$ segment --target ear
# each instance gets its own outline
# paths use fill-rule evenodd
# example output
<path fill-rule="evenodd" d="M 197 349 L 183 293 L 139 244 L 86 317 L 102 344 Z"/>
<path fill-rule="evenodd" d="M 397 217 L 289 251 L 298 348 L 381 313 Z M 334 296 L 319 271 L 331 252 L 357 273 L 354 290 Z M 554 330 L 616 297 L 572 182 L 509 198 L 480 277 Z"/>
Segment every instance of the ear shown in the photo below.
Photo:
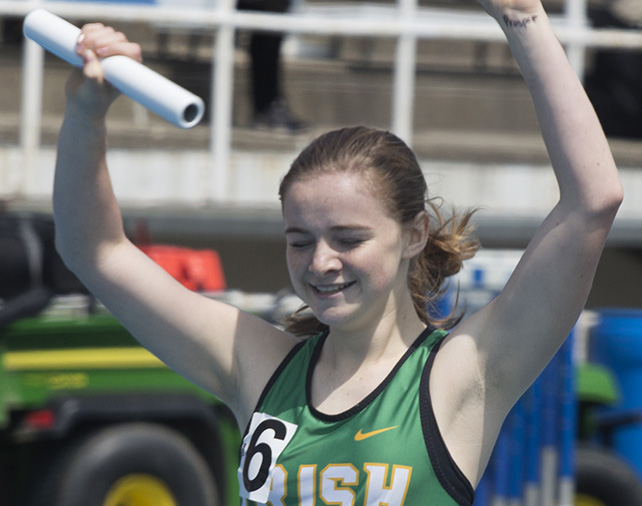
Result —
<path fill-rule="evenodd" d="M 422 211 L 417 214 L 413 220 L 405 226 L 405 241 L 406 241 L 403 253 L 403 258 L 411 259 L 419 255 L 424 249 L 427 243 L 429 236 L 429 229 L 430 219 L 428 214 L 426 211 Z"/>

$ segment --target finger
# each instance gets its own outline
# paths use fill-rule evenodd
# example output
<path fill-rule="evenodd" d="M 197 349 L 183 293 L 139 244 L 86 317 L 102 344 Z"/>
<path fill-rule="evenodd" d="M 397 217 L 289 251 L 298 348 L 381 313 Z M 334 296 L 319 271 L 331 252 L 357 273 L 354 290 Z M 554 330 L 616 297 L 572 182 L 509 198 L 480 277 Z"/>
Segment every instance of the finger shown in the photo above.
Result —
<path fill-rule="evenodd" d="M 113 28 L 105 26 L 103 23 L 99 23 L 98 22 L 94 23 L 89 23 L 85 24 L 81 27 L 81 31 L 84 33 L 89 33 L 106 29 L 112 29 L 113 31 Z"/>
<path fill-rule="evenodd" d="M 101 23 L 92 23 L 90 24 L 86 24 L 82 26 L 81 31 L 77 40 L 76 49 L 78 54 L 82 56 L 82 53 L 86 48 L 88 41 L 88 35 L 99 30 L 103 30 L 107 28 Z"/>
<path fill-rule="evenodd" d="M 94 22 L 90 23 L 87 23 L 82 26 L 82 30 L 85 31 L 91 31 L 99 29 L 105 28 L 105 24 L 98 22 Z"/>
<path fill-rule="evenodd" d="M 82 55 L 86 49 L 91 49 L 101 58 L 117 55 L 124 55 L 132 58 L 140 62 L 142 61 L 142 51 L 140 45 L 129 41 L 125 35 L 121 32 L 116 31 L 111 27 L 107 27 L 100 24 L 94 24 L 92 25 L 85 25 L 78 40 L 77 47 L 78 54 Z"/>
<path fill-rule="evenodd" d="M 85 44 L 92 49 L 117 43 L 127 42 L 126 36 L 121 32 L 116 31 L 110 27 L 105 27 L 104 29 L 100 30 L 85 32 L 86 35 L 85 40 Z"/>
<path fill-rule="evenodd" d="M 77 52 L 82 55 L 85 49 L 90 49 L 94 50 L 101 45 L 109 43 L 110 39 L 114 39 L 115 30 L 111 27 L 107 27 L 98 23 L 94 23 L 96 24 L 84 25 L 77 40 Z"/>
<path fill-rule="evenodd" d="M 97 82 L 101 84 L 104 82 L 104 73 L 97 56 L 95 52 L 87 48 L 82 54 L 84 64 L 83 69 L 84 75 L 89 79 Z"/>
<path fill-rule="evenodd" d="M 142 62 L 142 51 L 139 44 L 126 41 L 117 42 L 97 47 L 95 51 L 99 58 L 104 58 L 116 55 L 125 55 L 139 62 Z"/>

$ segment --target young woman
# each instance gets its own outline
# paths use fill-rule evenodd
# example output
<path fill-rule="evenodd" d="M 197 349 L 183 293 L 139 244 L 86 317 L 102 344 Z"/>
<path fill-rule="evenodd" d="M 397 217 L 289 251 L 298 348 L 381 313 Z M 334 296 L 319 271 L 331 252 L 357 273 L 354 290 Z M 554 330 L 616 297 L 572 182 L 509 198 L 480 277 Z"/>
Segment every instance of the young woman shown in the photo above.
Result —
<path fill-rule="evenodd" d="M 433 320 L 425 309 L 429 298 L 477 247 L 466 235 L 469 215 L 444 220 L 426 200 L 426 185 L 413 153 L 394 135 L 361 127 L 344 129 L 321 136 L 300 154 L 280 188 L 287 243 L 287 261 L 293 287 L 308 307 L 284 332 L 251 315 L 184 289 L 126 239 L 105 163 L 105 115 L 116 93 L 102 81 L 99 58 L 121 53 L 140 60 L 140 47 L 100 23 L 84 26 L 77 48 L 85 59 L 84 73 L 76 71 L 67 84 L 68 107 L 60 135 L 54 195 L 58 247 L 67 264 L 142 343 L 175 370 L 220 398 L 232 409 L 245 435 L 239 472 L 242 498 L 249 504 L 341 504 L 470 505 L 505 416 L 564 341 L 584 305 L 605 240 L 623 196 L 608 144 L 593 110 L 556 39 L 540 0 L 479 0 L 483 6 L 501 25 L 532 95 L 560 190 L 560 199 L 537 231 L 505 289 L 493 302 L 446 333 L 453 320 Z"/>

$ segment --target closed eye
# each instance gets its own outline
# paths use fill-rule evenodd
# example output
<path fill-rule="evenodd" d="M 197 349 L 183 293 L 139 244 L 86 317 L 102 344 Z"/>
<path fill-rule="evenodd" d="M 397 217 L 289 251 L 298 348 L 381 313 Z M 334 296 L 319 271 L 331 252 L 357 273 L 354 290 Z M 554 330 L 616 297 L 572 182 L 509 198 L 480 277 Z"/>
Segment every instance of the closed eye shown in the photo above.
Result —
<path fill-rule="evenodd" d="M 290 248 L 300 249 L 306 248 L 312 245 L 314 243 L 311 241 L 292 241 L 287 243 Z"/>
<path fill-rule="evenodd" d="M 345 239 L 340 239 L 337 241 L 340 245 L 352 247 L 363 243 L 366 240 L 359 238 L 343 238 Z"/>

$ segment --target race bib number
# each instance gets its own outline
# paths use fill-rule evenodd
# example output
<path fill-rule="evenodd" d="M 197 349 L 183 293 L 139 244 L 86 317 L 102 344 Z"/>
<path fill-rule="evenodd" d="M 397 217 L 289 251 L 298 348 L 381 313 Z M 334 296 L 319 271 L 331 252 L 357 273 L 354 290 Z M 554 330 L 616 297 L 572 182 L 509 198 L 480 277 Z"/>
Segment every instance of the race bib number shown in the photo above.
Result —
<path fill-rule="evenodd" d="M 238 474 L 241 497 L 260 503 L 266 503 L 269 497 L 274 469 L 278 458 L 294 435 L 297 429 L 296 425 L 263 413 L 254 413 L 250 422 L 249 430 L 242 443 L 240 464 Z"/>

